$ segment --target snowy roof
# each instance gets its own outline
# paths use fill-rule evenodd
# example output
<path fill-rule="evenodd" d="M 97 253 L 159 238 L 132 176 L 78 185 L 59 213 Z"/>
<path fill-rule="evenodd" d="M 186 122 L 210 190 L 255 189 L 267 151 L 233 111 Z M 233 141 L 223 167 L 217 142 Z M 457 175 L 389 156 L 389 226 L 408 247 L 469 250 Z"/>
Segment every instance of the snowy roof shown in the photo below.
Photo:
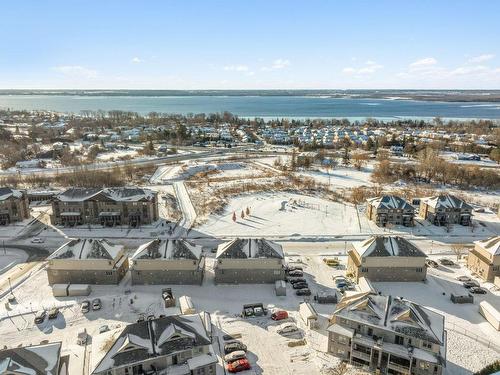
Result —
<path fill-rule="evenodd" d="M 145 200 L 151 200 L 155 197 L 156 193 L 151 190 L 142 188 L 132 187 L 107 188 L 103 189 L 99 188 L 81 188 L 73 187 L 57 195 L 56 198 L 61 201 L 66 202 L 81 202 L 93 198 L 97 198 L 98 195 L 101 195 L 103 199 L 109 199 L 118 202 L 131 202 Z"/>
<path fill-rule="evenodd" d="M 6 187 L 0 187 L 0 201 L 3 201 L 12 197 L 17 198 L 21 198 L 23 194 L 24 193 L 20 190 L 16 190 Z"/>
<path fill-rule="evenodd" d="M 112 260 L 119 256 L 123 249 L 123 245 L 113 244 L 104 239 L 73 239 L 64 244 L 53 253 L 52 253 L 48 259 L 77 259 L 81 260 L 90 259 L 107 259 Z"/>
<path fill-rule="evenodd" d="M 175 352 L 185 351 L 197 346 L 210 345 L 211 341 L 209 338 L 203 322 L 199 314 L 187 315 L 168 316 L 148 321 L 131 324 L 125 327 L 111 347 L 97 365 L 92 373 L 99 373 L 107 371 L 111 369 L 143 361 L 150 358 L 169 355 Z"/>
<path fill-rule="evenodd" d="M 443 194 L 437 196 L 424 198 L 420 201 L 431 207 L 436 208 L 453 208 L 468 209 L 472 210 L 471 206 L 461 199 L 455 196 L 447 194 Z"/>
<path fill-rule="evenodd" d="M 263 239 L 237 239 L 224 243 L 218 246 L 218 249 L 216 254 L 216 258 L 231 258 L 235 259 L 248 258 L 274 258 L 283 259 L 284 257 L 282 246 L 274 242 Z"/>
<path fill-rule="evenodd" d="M 487 251 L 492 255 L 495 256 L 499 256 L 500 254 L 500 236 L 494 236 L 487 239 L 478 241 L 475 241 L 475 245 L 476 244 Z"/>
<path fill-rule="evenodd" d="M 397 209 L 410 210 L 414 211 L 414 208 L 407 201 L 400 197 L 392 195 L 384 195 L 384 196 L 368 199 L 367 198 L 367 203 L 377 208 L 388 209 Z"/>
<path fill-rule="evenodd" d="M 57 375 L 59 371 L 58 366 L 60 356 L 61 344 L 60 342 L 57 342 L 48 344 L 0 350 L 0 374 L 9 373 L 32 375 L 44 374 L 51 375 Z"/>
<path fill-rule="evenodd" d="M 414 245 L 403 237 L 397 236 L 373 236 L 364 241 L 353 242 L 353 246 L 356 252 L 362 257 L 384 257 L 389 256 L 412 257 L 426 257 L 426 254 L 420 250 Z"/>
<path fill-rule="evenodd" d="M 440 345 L 444 344 L 444 316 L 413 302 L 397 297 L 379 295 L 374 293 L 359 293 L 356 295 L 342 298 L 338 305 L 334 315 L 355 321 L 384 328 L 393 332 L 402 334 L 406 336 L 420 338 Z"/>
<path fill-rule="evenodd" d="M 141 259 L 191 259 L 196 260 L 200 258 L 202 250 L 201 246 L 198 246 L 184 239 L 165 240 L 155 239 L 140 246 L 132 256 L 132 260 Z"/>

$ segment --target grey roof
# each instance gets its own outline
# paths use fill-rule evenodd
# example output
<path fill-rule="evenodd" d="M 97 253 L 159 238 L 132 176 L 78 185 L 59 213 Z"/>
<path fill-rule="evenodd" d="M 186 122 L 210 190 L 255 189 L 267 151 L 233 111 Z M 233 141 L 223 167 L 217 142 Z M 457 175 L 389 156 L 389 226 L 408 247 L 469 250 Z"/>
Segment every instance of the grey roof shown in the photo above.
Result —
<path fill-rule="evenodd" d="M 61 346 L 61 342 L 55 342 L 55 343 L 0 350 L 0 374 L 11 373 L 31 375 L 58 375 L 58 370 Z"/>
<path fill-rule="evenodd" d="M 111 260 L 120 255 L 124 247 L 122 245 L 114 244 L 105 239 L 72 239 L 63 245 L 51 254 L 48 259 L 71 259 L 75 260 L 96 259 L 106 259 Z"/>
<path fill-rule="evenodd" d="M 83 188 L 73 187 L 57 195 L 56 199 L 65 202 L 80 202 L 94 198 L 98 199 L 99 194 L 103 199 L 107 199 L 118 202 L 123 202 L 146 201 L 151 200 L 155 197 L 156 193 L 151 190 L 142 188 L 132 187 L 127 187 L 107 188 L 103 189 L 99 188 Z"/>
<path fill-rule="evenodd" d="M 400 197 L 393 195 L 384 195 L 384 196 L 368 199 L 367 198 L 367 203 L 377 208 L 390 209 L 398 209 L 409 210 L 414 211 L 414 207 L 407 202 L 407 201 Z"/>
<path fill-rule="evenodd" d="M 202 248 L 184 239 L 169 239 L 165 240 L 155 239 L 140 246 L 136 251 L 132 257 L 133 260 L 138 259 L 166 259 L 170 260 L 177 259 L 189 259 L 196 260 L 201 257 Z"/>
<path fill-rule="evenodd" d="M 0 187 L 0 201 L 2 201 L 8 199 L 12 197 L 18 198 L 22 197 L 23 192 L 20 190 L 15 190 L 8 187 Z"/>
<path fill-rule="evenodd" d="M 92 373 L 100 373 L 115 368 L 143 361 L 150 358 L 168 355 L 175 352 L 187 350 L 197 346 L 210 345 L 211 341 L 208 336 L 206 329 L 200 315 L 195 314 L 191 315 L 184 315 L 170 316 L 128 325 L 123 330 L 117 338 L 109 350 L 95 368 Z"/>
<path fill-rule="evenodd" d="M 440 345 L 444 344 L 445 337 L 444 320 L 444 316 L 413 302 L 397 297 L 379 295 L 375 293 L 367 292 L 341 298 L 334 315 L 358 322 L 380 327 L 401 334 L 426 340 Z"/>
<path fill-rule="evenodd" d="M 353 246 L 357 253 L 362 257 L 385 257 L 389 256 L 410 257 L 426 257 L 427 255 L 410 242 L 404 238 L 399 236 L 373 236 L 364 241 L 354 242 Z"/>
<path fill-rule="evenodd" d="M 274 242 L 263 239 L 233 239 L 232 241 L 224 243 L 219 246 L 216 254 L 216 258 L 244 259 L 247 258 L 273 258 L 284 259 L 284 254 L 281 245 Z"/>
<path fill-rule="evenodd" d="M 436 208 L 446 208 L 465 209 L 472 210 L 472 206 L 471 206 L 461 199 L 453 195 L 447 194 L 438 195 L 438 196 L 423 198 L 420 203 L 424 203 L 431 207 Z"/>
<path fill-rule="evenodd" d="M 500 236 L 494 236 L 487 239 L 478 241 L 475 241 L 475 245 L 476 244 L 490 253 L 491 255 L 496 256 L 500 256 Z"/>

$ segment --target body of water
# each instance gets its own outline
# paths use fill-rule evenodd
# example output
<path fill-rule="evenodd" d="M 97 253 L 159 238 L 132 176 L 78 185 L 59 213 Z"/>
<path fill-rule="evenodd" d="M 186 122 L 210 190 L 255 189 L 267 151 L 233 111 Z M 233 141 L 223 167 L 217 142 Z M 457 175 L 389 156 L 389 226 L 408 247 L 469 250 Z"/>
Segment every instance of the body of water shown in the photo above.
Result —
<path fill-rule="evenodd" d="M 465 119 L 469 118 L 500 119 L 500 103 L 470 102 L 447 102 L 388 99 L 339 98 L 311 96 L 149 96 L 97 96 L 75 95 L 0 95 L 0 108 L 22 110 L 49 110 L 61 112 L 79 113 L 83 110 L 117 110 L 132 111 L 144 114 L 151 112 L 174 113 L 184 114 L 191 113 L 212 113 L 228 111 L 241 117 L 286 118 L 340 118 L 359 119 L 370 117 L 387 120 L 402 118 L 432 118 L 438 116 L 444 118 Z"/>

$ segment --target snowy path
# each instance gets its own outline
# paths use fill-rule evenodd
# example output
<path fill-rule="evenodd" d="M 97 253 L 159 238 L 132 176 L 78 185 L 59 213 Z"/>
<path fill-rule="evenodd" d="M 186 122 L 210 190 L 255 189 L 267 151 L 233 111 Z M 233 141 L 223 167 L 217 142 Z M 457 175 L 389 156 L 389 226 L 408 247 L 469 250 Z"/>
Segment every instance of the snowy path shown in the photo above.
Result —
<path fill-rule="evenodd" d="M 191 229 L 197 216 L 195 209 L 192 203 L 187 190 L 183 181 L 178 181 L 173 184 L 175 193 L 181 210 L 183 215 L 183 219 L 181 221 L 179 225 L 175 230 L 174 237 L 182 237 L 187 236 L 188 231 Z"/>

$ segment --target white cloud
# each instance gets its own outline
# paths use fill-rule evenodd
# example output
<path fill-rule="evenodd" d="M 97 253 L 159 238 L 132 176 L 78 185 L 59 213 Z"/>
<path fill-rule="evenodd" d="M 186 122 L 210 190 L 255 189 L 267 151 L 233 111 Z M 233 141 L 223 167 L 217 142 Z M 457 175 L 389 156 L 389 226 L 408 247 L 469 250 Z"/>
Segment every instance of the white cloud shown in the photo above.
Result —
<path fill-rule="evenodd" d="M 479 73 L 488 72 L 489 69 L 487 67 L 480 65 L 476 66 L 465 66 L 459 67 L 449 72 L 450 75 L 467 75 L 475 73 Z"/>
<path fill-rule="evenodd" d="M 357 68 L 350 67 L 346 67 L 341 71 L 345 74 L 349 74 L 364 75 L 372 74 L 383 68 L 383 65 L 379 64 L 374 61 L 368 60 L 365 64 L 364 66 Z"/>
<path fill-rule="evenodd" d="M 67 65 L 65 66 L 59 66 L 53 67 L 53 71 L 54 70 L 62 74 L 68 78 L 75 78 L 92 79 L 97 78 L 98 75 L 96 70 L 93 70 L 82 66 L 76 65 Z"/>
<path fill-rule="evenodd" d="M 226 71 L 232 71 L 245 72 L 249 70 L 249 67 L 245 65 L 229 65 L 222 68 Z"/>
<path fill-rule="evenodd" d="M 409 65 L 410 70 L 415 70 L 426 69 L 433 66 L 437 64 L 437 60 L 435 58 L 431 57 L 427 57 L 416 61 L 410 64 Z"/>
<path fill-rule="evenodd" d="M 138 64 L 144 62 L 144 60 L 143 60 L 138 57 L 135 57 L 131 59 L 131 62 L 135 64 Z"/>
<path fill-rule="evenodd" d="M 472 63 L 479 63 L 483 62 L 488 61 L 494 58 L 496 56 L 493 54 L 481 54 L 483 55 L 476 56 L 469 59 L 469 62 Z"/>
<path fill-rule="evenodd" d="M 265 66 L 260 69 L 263 71 L 267 71 L 283 69 L 288 67 L 292 64 L 291 63 L 288 59 L 281 59 L 281 58 L 273 61 L 271 66 Z"/>

